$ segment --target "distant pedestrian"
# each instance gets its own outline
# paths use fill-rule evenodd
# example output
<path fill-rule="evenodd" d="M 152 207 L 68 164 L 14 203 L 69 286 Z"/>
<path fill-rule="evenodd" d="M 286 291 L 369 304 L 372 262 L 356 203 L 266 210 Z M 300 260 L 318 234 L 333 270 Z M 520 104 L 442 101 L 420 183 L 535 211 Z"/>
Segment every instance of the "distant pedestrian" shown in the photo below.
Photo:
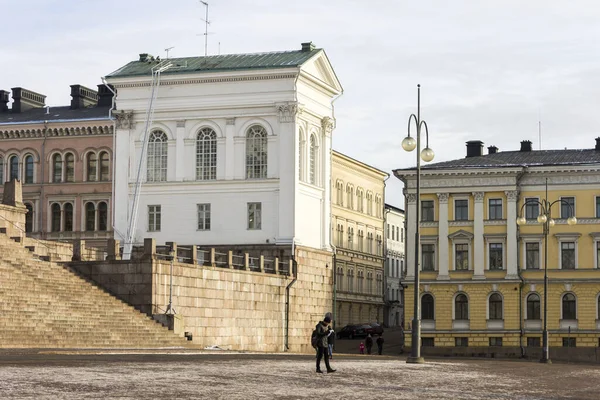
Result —
<path fill-rule="evenodd" d="M 328 329 L 328 325 L 330 324 L 331 320 L 330 316 L 326 316 L 323 321 L 319 322 L 316 327 L 317 345 L 316 373 L 322 373 L 320 366 L 321 360 L 324 357 L 327 371 L 329 373 L 335 372 L 336 370 L 331 368 L 329 363 L 328 350 L 328 336 L 336 333 L 332 329 Z"/>
<path fill-rule="evenodd" d="M 329 352 L 328 353 L 330 361 L 333 357 L 332 356 L 334 343 L 335 337 L 335 333 L 331 327 L 330 325 L 329 330 L 329 334 L 327 338 L 328 344 L 328 348 Z"/>
<path fill-rule="evenodd" d="M 378 347 L 378 354 L 381 355 L 382 355 L 384 340 L 381 333 L 376 341 L 376 343 Z"/>
<path fill-rule="evenodd" d="M 364 354 L 365 346 L 363 342 L 362 341 L 359 345 L 359 354 Z"/>
<path fill-rule="evenodd" d="M 367 352 L 367 354 L 371 354 L 371 350 L 373 345 L 373 340 L 370 334 L 369 333 L 365 341 Z"/>

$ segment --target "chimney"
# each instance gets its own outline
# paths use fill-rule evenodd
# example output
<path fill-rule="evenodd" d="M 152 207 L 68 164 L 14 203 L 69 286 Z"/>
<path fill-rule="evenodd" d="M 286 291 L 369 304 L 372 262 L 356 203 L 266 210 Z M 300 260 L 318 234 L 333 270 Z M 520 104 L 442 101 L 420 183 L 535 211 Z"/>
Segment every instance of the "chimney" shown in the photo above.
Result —
<path fill-rule="evenodd" d="M 95 106 L 98 101 L 98 93 L 93 90 L 78 84 L 69 86 L 71 87 L 71 95 L 72 99 L 70 109 L 79 109 L 86 108 L 90 106 Z"/>
<path fill-rule="evenodd" d="M 12 96 L 13 100 L 12 111 L 14 113 L 20 113 L 27 110 L 35 108 L 41 108 L 45 106 L 45 100 L 46 96 L 26 89 L 19 87 L 15 87 L 17 88 L 12 88 Z"/>
<path fill-rule="evenodd" d="M 528 140 L 523 140 L 525 141 L 521 141 L 521 146 L 520 151 L 523 152 L 531 152 L 532 150 L 532 142 Z"/>
<path fill-rule="evenodd" d="M 498 148 L 497 147 L 492 145 L 488 147 L 488 154 L 496 154 L 498 152 Z"/>
<path fill-rule="evenodd" d="M 304 42 L 306 43 L 301 43 L 301 48 L 302 52 L 309 52 L 315 49 L 315 45 L 311 42 Z"/>
<path fill-rule="evenodd" d="M 7 112 L 8 110 L 9 96 L 10 92 L 4 90 L 0 90 L 0 113 L 3 112 Z"/>
<path fill-rule="evenodd" d="M 598 137 L 594 140 L 596 140 L 596 144 L 595 149 L 596 151 L 600 151 L 600 137 Z"/>
<path fill-rule="evenodd" d="M 102 84 L 101 85 L 97 85 L 98 89 L 98 101 L 97 105 L 100 107 L 101 106 L 112 106 L 113 94 L 108 88 L 106 85 Z M 111 89 L 114 90 L 114 86 L 110 85 Z"/>
<path fill-rule="evenodd" d="M 478 140 L 471 140 L 473 141 L 467 141 L 466 143 L 467 149 L 467 153 L 466 158 L 481 156 L 483 151 L 483 142 Z"/>

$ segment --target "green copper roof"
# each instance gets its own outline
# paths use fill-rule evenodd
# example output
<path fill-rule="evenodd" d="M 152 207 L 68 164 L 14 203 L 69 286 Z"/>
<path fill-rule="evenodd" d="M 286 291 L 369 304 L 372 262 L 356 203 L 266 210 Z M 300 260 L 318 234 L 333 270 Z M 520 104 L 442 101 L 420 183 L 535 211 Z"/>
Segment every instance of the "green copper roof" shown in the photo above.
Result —
<path fill-rule="evenodd" d="M 171 58 L 167 60 L 159 59 L 143 54 L 140 55 L 140 60 L 131 62 L 108 75 L 108 77 L 142 76 L 147 75 L 151 75 L 151 70 L 160 63 L 164 64 L 166 60 L 172 63 L 173 67 L 162 72 L 162 74 L 171 74 L 194 73 L 225 71 L 266 69 L 299 67 L 322 49 L 309 48 L 304 50 L 247 54 L 236 54 L 199 57 Z"/>

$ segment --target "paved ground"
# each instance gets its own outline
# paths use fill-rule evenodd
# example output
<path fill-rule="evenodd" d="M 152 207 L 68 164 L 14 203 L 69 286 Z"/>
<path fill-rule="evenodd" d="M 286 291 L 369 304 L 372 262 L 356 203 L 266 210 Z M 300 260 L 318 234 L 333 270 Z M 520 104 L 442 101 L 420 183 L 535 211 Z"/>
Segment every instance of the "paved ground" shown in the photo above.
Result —
<path fill-rule="evenodd" d="M 0 399 L 84 399 L 91 398 L 114 399 L 310 399 L 322 397 L 329 399 L 511 399 L 600 399 L 600 367 L 593 366 L 558 364 L 548 365 L 519 361 L 467 360 L 430 360 L 424 365 L 408 365 L 403 358 L 368 356 L 336 356 L 332 363 L 339 370 L 333 374 L 317 375 L 314 371 L 314 357 L 305 355 L 207 354 L 188 353 L 104 354 L 24 353 L 0 353 Z"/>

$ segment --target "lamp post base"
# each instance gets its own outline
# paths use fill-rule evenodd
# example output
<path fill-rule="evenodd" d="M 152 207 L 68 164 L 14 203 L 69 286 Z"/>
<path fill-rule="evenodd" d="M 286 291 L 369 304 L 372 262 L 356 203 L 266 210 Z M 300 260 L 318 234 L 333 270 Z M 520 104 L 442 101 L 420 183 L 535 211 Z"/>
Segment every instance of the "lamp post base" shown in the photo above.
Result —
<path fill-rule="evenodd" d="M 551 364 L 552 364 L 552 361 L 550 359 L 546 358 L 542 358 L 541 360 L 540 358 L 540 363 Z"/>
<path fill-rule="evenodd" d="M 417 364 L 424 364 L 425 362 L 424 358 L 422 357 L 415 357 L 409 356 L 406 361 L 406 363 Z"/>

